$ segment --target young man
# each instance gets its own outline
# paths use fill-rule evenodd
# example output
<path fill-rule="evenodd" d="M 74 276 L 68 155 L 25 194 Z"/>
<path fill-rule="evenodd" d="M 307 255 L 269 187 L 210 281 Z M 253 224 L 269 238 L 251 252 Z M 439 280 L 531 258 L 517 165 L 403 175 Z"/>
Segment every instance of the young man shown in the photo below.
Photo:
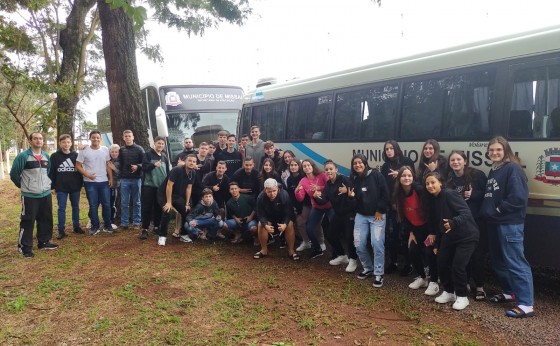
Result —
<path fill-rule="evenodd" d="M 174 167 L 178 165 L 179 165 L 180 161 L 184 162 L 187 156 L 188 155 L 192 154 L 196 154 L 196 152 L 194 149 L 194 144 L 193 140 L 189 137 L 185 137 L 184 140 L 184 150 L 175 156 L 175 157 L 172 162 L 172 166 Z"/>
<path fill-rule="evenodd" d="M 140 197 L 142 170 L 142 165 L 144 157 L 144 149 L 138 145 L 134 143 L 134 136 L 131 130 L 127 130 L 123 131 L 124 146 L 120 147 L 119 156 L 120 168 L 121 204 L 121 229 L 128 229 L 130 215 L 129 210 L 130 203 L 133 207 L 132 214 L 132 222 L 134 226 L 140 226 L 141 222 L 141 204 Z"/>
<path fill-rule="evenodd" d="M 251 196 L 256 199 L 260 191 L 260 183 L 258 177 L 259 173 L 254 169 L 254 160 L 250 157 L 246 157 L 244 160 L 243 167 L 236 171 L 229 181 L 237 181 L 240 188 L 240 192 Z"/>
<path fill-rule="evenodd" d="M 245 145 L 245 157 L 252 157 L 254 161 L 256 170 L 260 172 L 262 158 L 264 155 L 264 142 L 260 138 L 261 133 L 260 132 L 260 128 L 257 126 L 251 126 L 251 141 Z"/>
<path fill-rule="evenodd" d="M 216 148 L 215 155 L 221 152 L 221 151 L 225 151 L 228 148 L 227 143 L 227 139 L 229 134 L 228 131 L 222 130 L 217 133 L 218 141 Z"/>
<path fill-rule="evenodd" d="M 242 156 L 240 152 L 235 149 L 236 139 L 235 135 L 229 135 L 227 138 L 227 149 L 220 152 L 216 157 L 215 161 L 222 161 L 226 163 L 227 168 L 226 175 L 231 178 L 236 171 L 242 167 Z"/>
<path fill-rule="evenodd" d="M 55 249 L 59 246 L 50 242 L 52 238 L 53 228 L 52 203 L 51 192 L 51 181 L 48 176 L 50 166 L 49 155 L 42 150 L 43 142 L 43 137 L 41 133 L 33 132 L 29 137 L 31 144 L 31 148 L 19 154 L 14 160 L 10 173 L 10 177 L 12 181 L 21 191 L 21 199 L 22 207 L 18 246 L 18 251 L 26 258 L 30 258 L 34 256 L 32 251 L 33 245 L 33 230 L 35 222 L 37 222 L 37 229 L 38 249 L 43 250 L 50 250 Z"/>
<path fill-rule="evenodd" d="M 163 182 L 167 176 L 170 170 L 170 162 L 164 150 L 165 146 L 165 138 L 157 136 L 154 141 L 154 148 L 150 148 L 144 156 L 144 160 L 142 165 L 143 177 L 142 191 L 141 195 L 142 219 L 142 228 L 140 234 L 140 238 L 144 240 L 148 238 L 148 228 L 153 220 L 153 232 L 158 235 L 158 230 L 161 220 L 162 210 L 157 200 L 157 192 L 158 188 Z"/>
<path fill-rule="evenodd" d="M 55 191 L 58 203 L 58 235 L 57 239 L 62 239 L 67 236 L 65 231 L 66 215 L 66 208 L 69 197 L 72 209 L 72 223 L 74 233 L 81 234 L 85 232 L 80 228 L 79 219 L 79 204 L 80 194 L 83 183 L 83 177 L 75 168 L 78 153 L 72 150 L 72 140 L 70 134 L 64 134 L 59 137 L 59 150 L 51 155 L 51 168 L 49 176 L 52 182 L 52 189 Z"/>
<path fill-rule="evenodd" d="M 276 149 L 274 143 L 271 141 L 266 141 L 264 144 L 264 155 L 261 160 L 261 167 L 266 158 L 270 158 L 274 163 L 275 165 L 275 169 L 278 170 L 282 157 L 282 152 Z"/>
<path fill-rule="evenodd" d="M 256 203 L 254 199 L 246 195 L 241 194 L 239 186 L 237 182 L 233 181 L 229 185 L 229 191 L 232 197 L 227 203 L 226 208 L 228 217 L 231 217 L 226 222 L 226 228 L 230 230 L 234 235 L 232 243 L 236 244 L 242 242 L 242 231 L 250 231 L 255 240 L 255 245 L 259 245 L 258 240 L 256 215 Z"/>
<path fill-rule="evenodd" d="M 163 212 L 159 229 L 159 234 L 158 244 L 165 247 L 171 210 L 172 206 L 181 216 L 181 226 L 185 223 L 187 214 L 191 208 L 190 200 L 191 200 L 192 187 L 196 176 L 196 157 L 193 153 L 186 156 L 185 165 L 176 167 L 171 170 L 168 176 L 159 187 L 157 197 Z M 180 238 L 182 232 L 173 235 Z"/>
<path fill-rule="evenodd" d="M 258 196 L 257 203 L 257 213 L 259 221 L 258 228 L 258 234 L 261 250 L 253 256 L 256 260 L 268 256 L 267 244 L 270 236 L 274 234 L 284 234 L 286 241 L 289 255 L 295 262 L 300 259 L 294 248 L 295 236 L 293 224 L 293 210 L 288 193 L 283 189 L 278 189 L 278 182 L 274 179 L 270 178 L 264 181 L 264 191 Z"/>
<path fill-rule="evenodd" d="M 202 199 L 192 210 L 187 216 L 185 226 L 187 234 L 182 235 L 180 239 L 182 242 L 189 243 L 194 239 L 200 238 L 204 240 L 214 240 L 217 236 L 219 230 L 224 224 L 221 218 L 218 205 L 213 198 L 212 190 L 205 188 L 202 192 Z"/>
<path fill-rule="evenodd" d="M 210 189 L 213 193 L 213 197 L 216 202 L 222 211 L 225 207 L 225 202 L 230 198 L 229 191 L 229 183 L 230 181 L 227 175 L 226 176 L 227 168 L 225 161 L 218 161 L 216 166 L 216 170 L 209 173 L 203 178 L 202 183 L 203 187 Z"/>
<path fill-rule="evenodd" d="M 199 146 L 198 154 L 196 154 L 197 162 L 196 168 L 197 174 L 193 187 L 192 200 L 193 206 L 197 204 L 202 197 L 201 193 L 204 188 L 202 181 L 205 175 L 212 171 L 213 161 L 208 157 L 208 153 L 209 147 L 207 142 L 202 142 Z"/>
<path fill-rule="evenodd" d="M 90 235 L 97 235 L 100 230 L 100 223 L 98 213 L 99 203 L 102 207 L 102 215 L 105 227 L 103 231 L 113 233 L 111 222 L 110 199 L 110 193 L 109 186 L 112 186 L 112 171 L 109 165 L 110 157 L 108 148 L 101 146 L 101 133 L 97 130 L 92 130 L 89 136 L 91 145 L 80 151 L 76 160 L 76 169 L 83 175 L 86 194 L 89 204 L 89 211 L 88 215 L 91 221 Z"/>

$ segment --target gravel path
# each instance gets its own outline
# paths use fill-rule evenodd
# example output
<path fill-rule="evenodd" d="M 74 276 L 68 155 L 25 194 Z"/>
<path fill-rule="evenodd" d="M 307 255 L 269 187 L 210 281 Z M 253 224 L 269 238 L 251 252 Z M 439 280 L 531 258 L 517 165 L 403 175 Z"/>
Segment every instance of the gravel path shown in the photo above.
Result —
<path fill-rule="evenodd" d="M 510 305 L 494 304 L 487 301 L 479 303 L 469 296 L 470 305 L 465 310 L 458 312 L 448 307 L 452 314 L 460 314 L 463 319 L 489 329 L 494 332 L 509 336 L 512 342 L 507 345 L 560 345 L 560 296 L 559 283 L 556 279 L 542 278 L 536 278 L 535 283 L 535 317 L 523 319 L 506 318 L 504 312 Z M 408 284 L 413 281 L 413 275 L 404 278 L 396 274 L 386 275 L 384 288 L 394 289 L 405 294 L 419 304 L 424 304 L 428 306 L 438 305 L 432 298 L 423 294 L 423 290 L 412 290 L 408 288 Z M 489 298 L 494 293 L 500 293 L 495 283 L 491 283 L 485 287 Z M 446 314 L 442 314 L 442 320 L 445 319 Z"/>

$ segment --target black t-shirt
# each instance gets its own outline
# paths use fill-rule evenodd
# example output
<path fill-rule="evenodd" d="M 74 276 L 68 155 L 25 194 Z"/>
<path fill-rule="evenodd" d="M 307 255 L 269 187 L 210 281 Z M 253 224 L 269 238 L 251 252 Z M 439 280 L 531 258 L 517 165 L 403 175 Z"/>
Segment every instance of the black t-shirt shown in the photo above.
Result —
<path fill-rule="evenodd" d="M 185 198 L 186 196 L 186 189 L 189 184 L 193 184 L 196 178 L 197 171 L 193 170 L 187 172 L 185 166 L 179 167 L 179 166 L 172 169 L 169 174 L 163 182 L 158 189 L 158 194 L 162 196 L 166 196 L 166 188 L 168 181 L 172 181 L 174 183 L 172 191 L 172 195 L 179 196 Z"/>

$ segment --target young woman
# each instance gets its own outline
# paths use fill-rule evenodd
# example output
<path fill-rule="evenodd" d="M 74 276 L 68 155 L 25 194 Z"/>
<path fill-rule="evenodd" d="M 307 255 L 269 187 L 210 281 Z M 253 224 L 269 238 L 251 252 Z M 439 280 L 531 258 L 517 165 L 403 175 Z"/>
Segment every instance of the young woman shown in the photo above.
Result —
<path fill-rule="evenodd" d="M 504 293 L 496 295 L 489 300 L 494 303 L 517 302 L 518 306 L 506 311 L 506 316 L 514 318 L 534 317 L 533 303 L 534 299 L 533 279 L 530 266 L 524 255 L 523 239 L 524 235 L 524 225 L 528 196 L 527 178 L 523 171 L 518 158 L 514 155 L 508 141 L 504 138 L 499 136 L 489 141 L 487 152 L 493 164 L 488 176 L 485 194 L 480 213 L 487 223 L 489 252 L 492 265 L 502 286 Z"/>
<path fill-rule="evenodd" d="M 430 172 L 436 171 L 443 177 L 447 176 L 447 161 L 444 156 L 440 155 L 440 147 L 438 142 L 434 139 L 428 139 L 424 144 L 422 150 L 416 174 L 417 174 L 418 181 L 423 181 L 427 174 Z"/>
<path fill-rule="evenodd" d="M 287 185 L 287 180 L 290 175 L 289 165 L 291 161 L 295 158 L 295 154 L 290 150 L 287 150 L 283 152 L 282 157 L 279 164 L 277 168 L 277 170 L 281 178 L 284 183 L 284 185 Z"/>
<path fill-rule="evenodd" d="M 446 184 L 448 188 L 456 190 L 465 200 L 477 224 L 481 237 L 469 264 L 469 271 L 475 283 L 476 287 L 475 300 L 483 300 L 487 297 L 484 290 L 485 268 L 484 257 L 487 250 L 487 236 L 485 230 L 485 223 L 480 219 L 479 212 L 484 196 L 487 178 L 484 172 L 468 166 L 467 157 L 463 151 L 453 150 L 448 158 L 450 169 Z"/>
<path fill-rule="evenodd" d="M 400 273 L 405 276 L 411 272 L 410 258 L 408 254 L 407 246 L 408 234 L 402 234 L 402 228 L 396 219 L 394 207 L 388 209 L 387 218 L 387 229 L 386 248 L 389 253 L 389 257 L 392 262 L 386 267 L 385 272 L 389 274 L 398 270 L 397 259 L 400 251 L 404 257 L 405 263 Z M 384 163 L 381 168 L 381 173 L 385 179 L 390 193 L 392 193 L 396 182 L 397 173 L 401 167 L 406 166 L 410 167 L 414 176 L 414 164 L 412 160 L 404 155 L 397 141 L 393 140 L 389 140 L 385 142 L 382 156 Z"/>
<path fill-rule="evenodd" d="M 475 249 L 479 238 L 479 231 L 469 208 L 464 199 L 456 190 L 444 189 L 444 182 L 442 176 L 437 172 L 431 172 L 426 175 L 425 183 L 426 189 L 433 197 L 431 205 L 434 224 L 438 232 L 436 241 L 437 253 L 438 272 L 444 291 L 435 301 L 442 304 L 454 301 L 453 309 L 462 310 L 469 305 L 467 285 L 467 275 L 466 268 Z"/>
<path fill-rule="evenodd" d="M 408 287 L 412 289 L 427 288 L 424 293 L 430 296 L 434 296 L 439 292 L 437 264 L 437 260 L 433 250 L 433 246 L 436 233 L 432 223 L 430 223 L 426 194 L 424 187 L 414 181 L 413 169 L 408 166 L 404 166 L 399 169 L 393 193 L 393 201 L 395 205 L 397 220 L 403 224 L 403 228 L 408 234 L 408 239 L 407 244 L 413 266 L 418 276 L 415 279 Z M 428 280 L 425 270 L 426 265 L 429 269 L 430 277 Z"/>
<path fill-rule="evenodd" d="M 306 225 L 306 233 L 311 242 L 312 251 L 311 258 L 315 258 L 323 255 L 323 253 L 326 249 L 326 245 L 324 243 L 320 243 L 318 238 L 315 233 L 316 228 L 322 221 L 325 214 L 330 219 L 332 218 L 331 203 L 329 202 L 320 206 L 312 197 L 316 190 L 323 191 L 328 179 L 324 172 L 320 171 L 313 161 L 309 159 L 302 160 L 302 168 L 305 175 L 301 180 L 295 191 L 295 198 L 302 203 L 306 195 L 310 197 L 312 206 Z"/>
<path fill-rule="evenodd" d="M 353 240 L 353 230 L 355 213 L 353 204 L 348 197 L 348 192 L 351 187 L 351 183 L 348 177 L 338 174 L 338 170 L 336 164 L 331 160 L 327 160 L 324 165 L 325 172 L 328 178 L 324 191 L 316 190 L 313 196 L 316 202 L 321 205 L 331 202 L 334 211 L 334 215 L 329 225 L 327 233 L 327 238 L 333 249 L 333 259 L 328 263 L 331 265 L 347 264 L 346 272 L 354 272 L 357 267 L 357 255 Z M 347 248 L 347 256 L 340 239 L 343 238 Z"/>
<path fill-rule="evenodd" d="M 296 251 L 300 252 L 311 248 L 311 243 L 307 235 L 306 228 L 307 219 L 311 210 L 311 203 L 309 195 L 305 195 L 304 200 L 301 202 L 296 199 L 295 194 L 295 190 L 304 176 L 301 162 L 295 157 L 289 162 L 290 175 L 287 179 L 287 186 L 286 188 L 290 197 L 296 218 L 295 223 L 298 233 L 302 240 L 301 244 L 296 248 Z M 316 235 L 320 244 L 324 244 L 324 238 L 322 226 L 320 223 L 315 230 Z"/>
<path fill-rule="evenodd" d="M 265 158 L 262 165 L 261 170 L 259 174 L 259 179 L 261 190 L 265 189 L 264 188 L 264 183 L 267 179 L 272 178 L 276 180 L 282 188 L 285 188 L 284 183 L 275 169 L 275 165 L 273 160 L 269 158 Z"/>
<path fill-rule="evenodd" d="M 373 286 L 377 288 L 382 287 L 384 278 L 385 234 L 386 213 L 389 207 L 389 194 L 387 185 L 385 179 L 378 170 L 370 169 L 367 158 L 362 154 L 357 154 L 352 158 L 351 165 L 351 179 L 353 187 L 350 191 L 349 198 L 355 198 L 356 208 L 356 213 L 354 231 L 354 242 L 357 253 L 364 270 L 358 276 L 359 279 L 365 279 L 374 275 L 374 281 Z M 371 240 L 371 245 L 374 251 L 374 257 L 373 262 L 367 246 L 368 236 Z"/>

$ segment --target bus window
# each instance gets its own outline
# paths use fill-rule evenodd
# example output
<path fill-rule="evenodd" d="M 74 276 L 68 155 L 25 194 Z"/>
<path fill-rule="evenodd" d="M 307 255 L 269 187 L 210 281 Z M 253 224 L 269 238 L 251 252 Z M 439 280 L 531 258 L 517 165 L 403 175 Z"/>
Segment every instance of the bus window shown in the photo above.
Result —
<path fill-rule="evenodd" d="M 321 95 L 319 96 L 312 96 L 308 98 L 290 101 L 288 103 L 287 135 L 287 139 L 307 139 L 320 140 L 328 138 L 328 117 L 332 103 L 332 95 Z"/>
<path fill-rule="evenodd" d="M 257 106 L 253 107 L 253 116 L 251 122 L 251 126 L 256 125 L 260 126 L 261 139 L 265 140 L 278 141 L 284 139 L 285 116 L 284 110 L 285 102 L 277 102 L 275 103 L 268 104 L 261 106 Z"/>
<path fill-rule="evenodd" d="M 513 85 L 509 124 L 509 136 L 512 138 L 543 138 L 552 137 L 556 138 L 560 137 L 560 119 L 556 119 L 559 111 L 553 111 L 560 106 L 560 65 L 556 65 L 544 66 L 533 68 L 519 70 L 515 72 L 513 77 L 514 83 Z"/>
<path fill-rule="evenodd" d="M 240 140 L 242 135 L 245 134 L 249 135 L 250 131 L 251 124 L 250 119 L 251 111 L 251 107 L 247 107 L 242 110 L 242 114 L 240 122 L 240 133 L 237 134 L 237 139 Z"/>
<path fill-rule="evenodd" d="M 445 91 L 440 83 L 440 80 L 434 79 L 411 82 L 404 84 L 404 90 L 401 128 L 400 135 L 401 140 L 433 138 L 439 138 L 441 134 L 442 119 L 445 96 Z"/>
<path fill-rule="evenodd" d="M 395 117 L 397 105 L 398 86 L 389 86 L 365 89 L 337 94 L 335 109 L 333 135 L 333 139 L 365 139 L 370 140 L 392 138 L 392 132 L 395 121 Z"/>
<path fill-rule="evenodd" d="M 489 125 L 490 116 L 489 111 L 494 91 L 495 72 L 484 71 L 448 77 L 440 81 L 446 90 L 445 93 L 445 101 L 443 113 L 443 130 L 441 136 L 443 138 L 458 139 L 482 138 L 489 134 L 490 130 Z"/>

